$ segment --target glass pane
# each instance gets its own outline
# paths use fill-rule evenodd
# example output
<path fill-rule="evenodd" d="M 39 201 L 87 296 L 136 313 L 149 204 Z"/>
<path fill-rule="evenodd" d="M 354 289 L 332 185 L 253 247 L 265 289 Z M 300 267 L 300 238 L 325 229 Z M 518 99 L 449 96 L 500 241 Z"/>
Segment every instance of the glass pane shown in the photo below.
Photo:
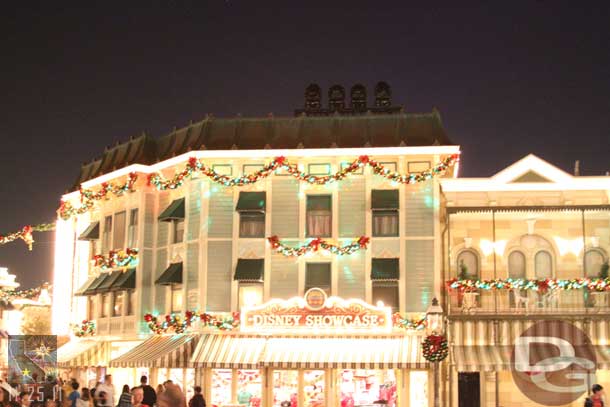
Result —
<path fill-rule="evenodd" d="M 398 211 L 373 211 L 373 236 L 398 236 Z"/>
<path fill-rule="evenodd" d="M 332 230 L 332 214 L 330 210 L 307 210 L 306 224 L 307 234 L 308 237 L 327 237 L 331 236 Z"/>
<path fill-rule="evenodd" d="M 181 243 L 183 242 L 184 234 L 184 229 L 185 225 L 184 224 L 184 220 L 177 220 L 175 221 L 174 222 L 174 239 L 173 243 Z"/>
<path fill-rule="evenodd" d="M 471 250 L 466 250 L 461 252 L 458 256 L 458 277 L 465 279 L 479 279 L 479 267 L 478 256 Z"/>
<path fill-rule="evenodd" d="M 187 400 L 189 400 L 193 397 L 194 393 L 194 386 L 196 385 L 195 380 L 195 369 L 190 368 L 186 369 L 185 388 L 185 389 L 187 397 Z"/>
<path fill-rule="evenodd" d="M 122 316 L 123 312 L 124 294 L 123 292 L 115 292 L 114 297 L 113 316 Z"/>
<path fill-rule="evenodd" d="M 182 290 L 181 286 L 174 285 L 171 290 L 172 292 L 172 298 L 171 311 L 174 312 L 178 312 L 182 310 L 182 300 L 183 302 Z"/>
<path fill-rule="evenodd" d="M 212 369 L 212 387 L 211 391 L 212 397 L 211 404 L 217 406 L 222 406 L 231 402 L 232 373 L 232 371 L 228 369 Z"/>
<path fill-rule="evenodd" d="M 604 264 L 604 256 L 600 250 L 593 249 L 586 252 L 585 258 L 585 266 L 586 276 L 591 278 L 595 278 L 599 277 L 602 269 L 602 265 Z"/>
<path fill-rule="evenodd" d="M 384 304 L 382 305 L 391 307 L 393 313 L 399 311 L 399 291 L 397 282 L 386 282 L 382 283 L 373 283 L 373 289 L 372 294 L 373 304 L 377 305 L 380 300 Z"/>
<path fill-rule="evenodd" d="M 526 278 L 525 261 L 525 257 L 523 253 L 519 251 L 514 251 L 509 255 L 508 262 L 508 273 L 510 278 Z"/>
<path fill-rule="evenodd" d="M 126 217 L 126 212 L 123 211 L 115 214 L 114 223 L 114 228 L 113 245 L 112 245 L 114 249 L 123 249 L 125 244 L 125 239 Z"/>
<path fill-rule="evenodd" d="M 262 395 L 262 384 L 261 375 L 259 370 L 238 370 L 238 389 L 237 400 L 238 404 L 244 405 L 250 407 L 260 407 Z"/>
<path fill-rule="evenodd" d="M 428 407 L 428 372 L 424 371 L 410 371 L 410 407 Z"/>
<path fill-rule="evenodd" d="M 396 378 L 393 370 L 358 370 L 346 369 L 339 371 L 338 386 L 341 406 L 352 407 L 362 405 L 383 404 L 389 407 L 395 407 L 397 395 L 396 388 Z"/>
<path fill-rule="evenodd" d="M 240 309 L 246 306 L 254 306 L 262 304 L 263 300 L 263 284 L 240 284 L 239 287 L 238 297 L 239 301 L 239 307 Z"/>
<path fill-rule="evenodd" d="M 184 389 L 184 380 L 183 369 L 181 368 L 172 368 L 171 370 L 170 368 L 170 373 L 169 377 L 172 382 L 179 385 L 181 389 Z"/>
<path fill-rule="evenodd" d="M 298 372 L 295 370 L 275 370 L 273 373 L 273 407 L 283 407 L 298 406 Z"/>
<path fill-rule="evenodd" d="M 251 213 L 241 212 L 240 215 L 240 237 L 265 237 L 265 213 Z"/>
<path fill-rule="evenodd" d="M 544 279 L 552 277 L 552 257 L 550 253 L 546 251 L 539 251 L 535 257 L 535 275 L 537 279 Z"/>
<path fill-rule="evenodd" d="M 325 389 L 325 379 L 323 370 L 315 370 L 307 371 L 304 372 L 304 405 L 307 407 L 325 407 L 325 397 L 324 393 Z"/>

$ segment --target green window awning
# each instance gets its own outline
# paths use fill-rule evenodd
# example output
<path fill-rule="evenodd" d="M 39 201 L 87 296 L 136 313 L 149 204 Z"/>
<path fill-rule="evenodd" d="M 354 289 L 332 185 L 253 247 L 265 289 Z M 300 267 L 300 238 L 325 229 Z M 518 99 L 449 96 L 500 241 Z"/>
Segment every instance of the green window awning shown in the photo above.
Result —
<path fill-rule="evenodd" d="M 238 259 L 238 261 L 234 276 L 234 280 L 239 281 L 263 281 L 264 269 L 264 259 Z"/>
<path fill-rule="evenodd" d="M 175 220 L 180 220 L 185 218 L 185 199 L 183 198 L 172 201 L 171 204 L 159 215 L 158 220 L 160 221 L 169 222 Z"/>
<path fill-rule="evenodd" d="M 87 281 L 73 294 L 76 296 L 84 296 L 86 291 L 92 284 L 97 278 L 98 277 L 89 277 Z"/>
<path fill-rule="evenodd" d="M 306 268 L 306 274 L 305 283 L 306 287 L 331 287 L 331 267 L 330 263 L 307 263 Z"/>
<path fill-rule="evenodd" d="M 236 211 L 249 211 L 264 212 L 266 208 L 266 192 L 262 191 L 263 192 L 240 192 L 238 202 L 236 207 Z"/>
<path fill-rule="evenodd" d="M 135 289 L 135 275 L 136 269 L 132 268 L 121 273 L 119 277 L 110 288 L 111 291 L 127 290 L 131 290 Z"/>
<path fill-rule="evenodd" d="M 156 281 L 155 284 L 164 285 L 181 284 L 183 280 L 182 281 L 183 267 L 183 263 L 182 262 L 178 263 L 173 263 L 169 265 L 169 266 Z"/>
<path fill-rule="evenodd" d="M 390 258 L 386 259 L 372 259 L 371 280 L 399 280 L 399 262 L 398 258 Z"/>
<path fill-rule="evenodd" d="M 96 292 L 100 293 L 110 291 L 110 290 L 112 286 L 123 273 L 122 271 L 116 270 L 112 272 L 111 272 L 109 276 L 96 288 Z"/>
<path fill-rule="evenodd" d="M 97 222 L 92 222 L 81 234 L 78 238 L 78 240 L 95 240 L 99 239 L 99 222 L 95 221 Z"/>
<path fill-rule="evenodd" d="M 332 200 L 331 195 L 307 195 L 307 210 L 332 210 Z"/>
<path fill-rule="evenodd" d="M 399 191 L 396 189 L 393 190 L 372 190 L 371 194 L 371 210 L 399 210 Z"/>
<path fill-rule="evenodd" d="M 110 276 L 110 273 L 101 273 L 82 294 L 83 295 L 87 296 L 88 295 L 94 295 L 98 293 L 97 289 L 98 289 L 101 284 Z"/>

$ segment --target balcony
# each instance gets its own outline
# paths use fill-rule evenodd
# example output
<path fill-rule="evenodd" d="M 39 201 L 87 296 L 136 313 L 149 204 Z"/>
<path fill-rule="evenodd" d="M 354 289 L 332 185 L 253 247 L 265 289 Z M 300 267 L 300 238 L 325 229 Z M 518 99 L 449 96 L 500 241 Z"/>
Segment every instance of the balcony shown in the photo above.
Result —
<path fill-rule="evenodd" d="M 474 289 L 464 290 L 448 289 L 448 309 L 449 315 L 454 316 L 462 315 L 466 317 L 493 315 L 493 316 L 516 317 L 543 315 L 569 315 L 573 316 L 588 315 L 610 315 L 610 291 L 592 291 L 585 288 L 566 290 L 558 289 L 548 290 L 544 294 L 540 291 L 520 289 L 502 289 L 496 290 Z"/>
<path fill-rule="evenodd" d="M 136 321 L 135 316 L 130 316 L 103 318 L 99 318 L 95 321 L 97 329 L 97 335 L 106 335 L 119 336 L 135 334 L 136 332 Z"/>

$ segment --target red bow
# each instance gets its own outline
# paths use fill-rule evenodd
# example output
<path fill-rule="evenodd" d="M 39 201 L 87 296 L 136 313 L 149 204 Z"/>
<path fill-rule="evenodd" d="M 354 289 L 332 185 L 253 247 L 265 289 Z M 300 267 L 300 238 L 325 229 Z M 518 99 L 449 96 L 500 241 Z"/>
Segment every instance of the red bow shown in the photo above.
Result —
<path fill-rule="evenodd" d="M 370 240 L 370 238 L 366 236 L 361 236 L 358 241 L 359 246 L 365 249 L 366 249 L 368 244 Z"/>

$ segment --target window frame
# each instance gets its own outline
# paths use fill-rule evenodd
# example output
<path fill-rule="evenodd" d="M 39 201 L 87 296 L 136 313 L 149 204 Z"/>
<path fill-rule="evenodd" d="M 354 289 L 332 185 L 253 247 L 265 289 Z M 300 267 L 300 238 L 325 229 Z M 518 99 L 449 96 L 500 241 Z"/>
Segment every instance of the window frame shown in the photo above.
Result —
<path fill-rule="evenodd" d="M 112 313 L 111 317 L 122 317 L 124 314 L 125 300 L 124 291 L 117 291 L 112 293 L 112 305 L 111 309 Z M 120 297 L 120 313 L 116 313 L 117 301 Z"/>
<path fill-rule="evenodd" d="M 246 281 L 238 281 L 237 298 L 237 303 L 239 310 L 246 306 L 256 306 L 262 304 L 264 301 L 264 282 Z M 257 288 L 260 292 L 260 301 L 256 303 L 252 304 L 246 304 L 245 301 L 242 305 L 242 289 L 246 288 Z"/>
<path fill-rule="evenodd" d="M 372 302 L 375 306 L 379 300 L 376 300 L 375 289 L 387 289 L 392 288 L 395 292 L 395 298 L 396 302 L 395 306 L 388 304 L 384 301 L 384 306 L 390 306 L 392 309 L 392 314 L 400 311 L 400 301 L 399 280 L 391 279 L 393 280 L 371 280 L 371 296 Z"/>
<path fill-rule="evenodd" d="M 239 238 L 264 238 L 266 235 L 266 215 L 264 211 L 239 211 Z M 246 218 L 250 217 L 250 218 L 262 218 L 262 222 L 260 220 L 256 221 L 262 224 L 262 232 L 260 235 L 250 235 L 242 234 L 242 228 L 244 217 Z"/>
<path fill-rule="evenodd" d="M 180 244 L 185 242 L 185 240 L 186 224 L 185 219 L 176 219 L 172 221 L 172 243 L 170 244 Z M 178 225 L 182 225 L 181 233 L 180 234 L 181 238 L 180 241 L 177 241 L 178 231 L 180 230 Z"/>
<path fill-rule="evenodd" d="M 87 318 L 88 320 L 92 320 L 96 319 L 97 315 L 96 303 L 96 299 L 94 295 L 91 295 L 87 297 Z"/>
<path fill-rule="evenodd" d="M 101 247 L 102 254 L 108 253 L 111 249 L 113 245 L 112 239 L 113 237 L 113 220 L 114 214 L 104 216 L 104 221 L 102 233 L 102 249 Z"/>
<path fill-rule="evenodd" d="M 136 291 L 134 290 L 126 290 L 122 292 L 126 293 L 125 294 L 125 298 L 127 301 L 126 313 L 124 314 L 127 316 L 131 316 L 135 315 L 135 311 Z"/>
<path fill-rule="evenodd" d="M 473 256 L 476 266 L 476 273 L 469 272 L 468 275 L 469 279 L 473 279 L 475 280 L 481 278 L 481 257 L 477 251 L 471 248 L 466 248 L 459 251 L 456 257 L 456 264 L 457 276 L 459 277 L 461 270 L 460 265 L 461 261 L 461 257 L 468 254 Z"/>
<path fill-rule="evenodd" d="M 178 313 L 183 311 L 184 305 L 184 297 L 182 291 L 182 284 L 170 284 L 170 313 Z M 175 295 L 180 297 L 180 309 L 175 309 L 176 304 L 176 300 Z"/>
<path fill-rule="evenodd" d="M 100 317 L 102 318 L 106 318 L 110 317 L 111 311 L 110 307 L 111 309 L 112 302 L 111 293 L 107 292 L 109 293 L 102 293 L 101 296 L 101 312 Z"/>
<path fill-rule="evenodd" d="M 318 261 L 313 261 L 305 263 L 305 274 L 304 279 L 303 294 L 307 292 L 310 288 L 319 288 L 325 291 L 328 297 L 332 296 L 332 272 L 333 274 L 332 267 L 332 262 Z M 311 286 L 308 285 L 308 270 L 310 265 L 319 265 L 324 263 L 328 268 L 328 286 L 313 285 Z"/>
<path fill-rule="evenodd" d="M 399 237 L 400 233 L 400 226 L 399 211 L 395 209 L 393 210 L 373 210 L 371 219 L 372 223 L 372 237 Z M 381 217 L 389 216 L 389 214 L 396 218 L 396 229 L 394 233 L 390 234 L 384 234 L 377 231 L 376 224 L 376 218 Z"/>
<path fill-rule="evenodd" d="M 308 238 L 322 237 L 327 238 L 332 238 L 333 234 L 333 197 L 332 193 L 328 194 L 307 194 L 305 202 L 305 236 Z M 310 197 L 323 197 L 329 197 L 329 207 L 327 210 L 329 214 L 329 234 L 314 234 L 310 233 L 308 226 L 308 220 L 310 213 L 309 205 L 309 201 Z M 315 211 L 323 211 L 317 209 Z"/>
<path fill-rule="evenodd" d="M 129 210 L 129 218 L 127 226 L 127 248 L 136 248 L 138 244 L 138 237 L 139 215 L 139 208 L 133 208 Z"/>

